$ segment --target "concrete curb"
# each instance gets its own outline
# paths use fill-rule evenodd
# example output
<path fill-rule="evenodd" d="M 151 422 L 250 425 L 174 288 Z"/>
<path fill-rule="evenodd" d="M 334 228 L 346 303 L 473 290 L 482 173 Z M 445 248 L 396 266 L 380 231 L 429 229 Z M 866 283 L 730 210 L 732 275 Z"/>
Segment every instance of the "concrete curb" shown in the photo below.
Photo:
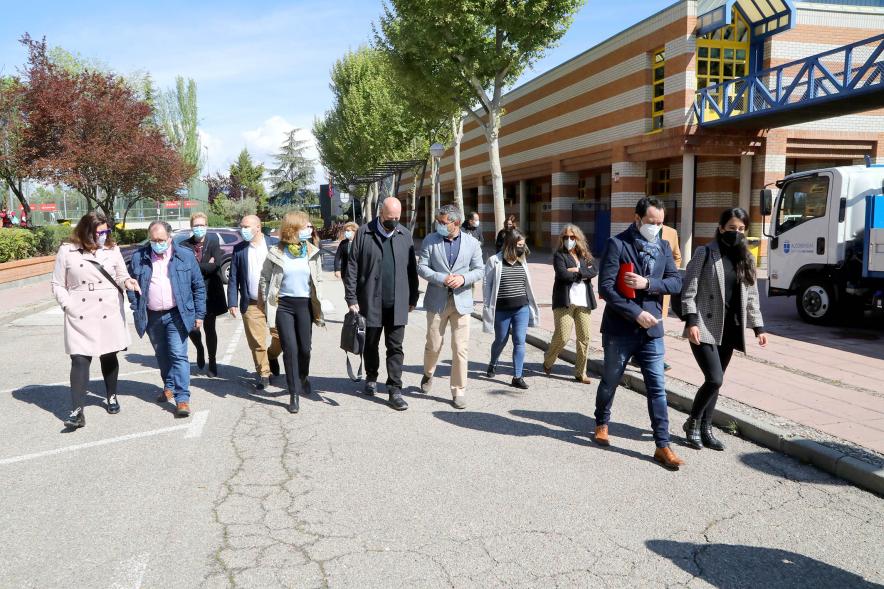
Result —
<path fill-rule="evenodd" d="M 716 409 L 713 419 L 714 424 L 728 430 L 735 426 L 738 435 L 755 443 L 813 465 L 826 472 L 868 491 L 884 496 L 884 469 L 814 441 L 794 436 L 774 426 L 762 422 L 736 411 L 725 409 Z M 694 394 L 668 385 L 666 391 L 669 405 L 682 411 L 689 411 L 693 402 Z M 628 366 L 620 385 L 645 395 L 645 386 L 640 371 Z M 549 336 L 542 330 L 530 328 L 526 338 L 527 343 L 542 350 L 548 350 Z M 559 355 L 560 359 L 572 364 L 577 360 L 573 349 L 570 345 Z M 601 375 L 603 361 L 591 358 L 588 363 L 589 371 Z M 473 316 L 481 321 L 481 314 L 474 311 Z"/>

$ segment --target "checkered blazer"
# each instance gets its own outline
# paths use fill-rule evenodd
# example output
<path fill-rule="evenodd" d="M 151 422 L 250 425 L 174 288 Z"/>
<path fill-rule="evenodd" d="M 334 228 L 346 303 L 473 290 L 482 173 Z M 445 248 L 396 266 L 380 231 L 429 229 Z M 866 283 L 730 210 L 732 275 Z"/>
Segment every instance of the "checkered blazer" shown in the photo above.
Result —
<path fill-rule="evenodd" d="M 697 248 L 686 269 L 681 297 L 683 314 L 697 314 L 701 343 L 720 345 L 723 337 L 725 308 L 724 301 L 725 292 L 723 263 L 718 243 L 714 242 Z M 749 287 L 740 281 L 741 295 L 741 325 L 751 329 L 763 327 L 763 320 L 760 310 L 757 282 Z M 739 350 L 745 351 L 745 329 L 743 335 L 743 344 Z M 684 334 L 687 337 L 687 327 Z"/>

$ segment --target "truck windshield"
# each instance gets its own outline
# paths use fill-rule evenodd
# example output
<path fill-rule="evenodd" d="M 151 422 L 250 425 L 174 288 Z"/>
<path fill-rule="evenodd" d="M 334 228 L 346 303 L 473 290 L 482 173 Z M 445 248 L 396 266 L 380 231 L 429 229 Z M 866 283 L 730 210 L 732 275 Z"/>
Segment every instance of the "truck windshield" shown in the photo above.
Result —
<path fill-rule="evenodd" d="M 777 215 L 776 236 L 784 233 L 810 220 L 825 216 L 828 198 L 829 186 L 829 176 L 812 176 L 791 181 L 783 189 L 778 208 Z"/>

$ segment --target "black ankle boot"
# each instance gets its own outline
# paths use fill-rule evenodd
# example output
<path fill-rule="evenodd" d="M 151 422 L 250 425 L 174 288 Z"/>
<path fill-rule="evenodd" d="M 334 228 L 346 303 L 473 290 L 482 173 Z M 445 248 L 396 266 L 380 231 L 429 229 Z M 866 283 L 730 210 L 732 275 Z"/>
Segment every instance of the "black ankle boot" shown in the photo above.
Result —
<path fill-rule="evenodd" d="M 704 440 L 701 438 L 700 423 L 698 419 L 692 418 L 688 418 L 683 427 L 683 429 L 686 435 L 686 441 L 689 446 L 698 450 L 702 449 Z"/>
<path fill-rule="evenodd" d="M 719 451 L 723 451 L 725 449 L 725 445 L 719 440 L 715 436 L 710 422 L 702 422 L 700 426 L 700 431 L 702 439 L 702 443 L 708 448 Z"/>
<path fill-rule="evenodd" d="M 290 402 L 288 406 L 288 411 L 293 414 L 299 413 L 299 395 L 290 392 Z"/>
<path fill-rule="evenodd" d="M 64 421 L 64 425 L 69 428 L 74 429 L 81 428 L 85 426 L 85 422 L 84 413 L 82 407 L 78 407 L 72 411 L 68 417 Z"/>
<path fill-rule="evenodd" d="M 204 349 L 202 345 L 197 347 L 197 365 L 199 369 L 203 369 L 205 366 L 205 353 Z"/>

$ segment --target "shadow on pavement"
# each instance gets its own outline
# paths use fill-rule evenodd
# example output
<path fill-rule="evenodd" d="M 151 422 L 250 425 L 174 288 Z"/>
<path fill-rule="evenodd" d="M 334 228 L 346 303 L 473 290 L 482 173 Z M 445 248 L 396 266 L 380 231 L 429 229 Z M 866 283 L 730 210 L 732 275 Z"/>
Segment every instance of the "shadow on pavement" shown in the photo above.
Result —
<path fill-rule="evenodd" d="M 783 478 L 794 481 L 841 486 L 848 485 L 842 480 L 834 477 L 816 468 L 807 468 L 801 463 L 794 459 L 770 452 L 752 452 L 739 455 L 740 462 L 753 469 L 777 478 Z"/>
<path fill-rule="evenodd" d="M 543 422 L 552 426 L 576 432 L 583 432 L 584 436 L 591 437 L 591 432 L 594 432 L 595 420 L 590 416 L 574 412 L 554 412 L 519 410 L 511 410 L 511 414 L 517 417 Z M 638 441 L 653 441 L 653 437 L 650 431 L 619 423 L 611 423 L 609 427 L 610 437 L 615 438 L 623 438 Z"/>
<path fill-rule="evenodd" d="M 723 544 L 698 544 L 665 540 L 648 540 L 645 545 L 655 553 L 667 558 L 687 572 L 720 589 L 733 589 L 751 587 L 803 588 L 812 587 L 832 587 L 870 588 L 882 586 L 867 581 L 856 574 L 803 555 L 781 549 Z"/>

